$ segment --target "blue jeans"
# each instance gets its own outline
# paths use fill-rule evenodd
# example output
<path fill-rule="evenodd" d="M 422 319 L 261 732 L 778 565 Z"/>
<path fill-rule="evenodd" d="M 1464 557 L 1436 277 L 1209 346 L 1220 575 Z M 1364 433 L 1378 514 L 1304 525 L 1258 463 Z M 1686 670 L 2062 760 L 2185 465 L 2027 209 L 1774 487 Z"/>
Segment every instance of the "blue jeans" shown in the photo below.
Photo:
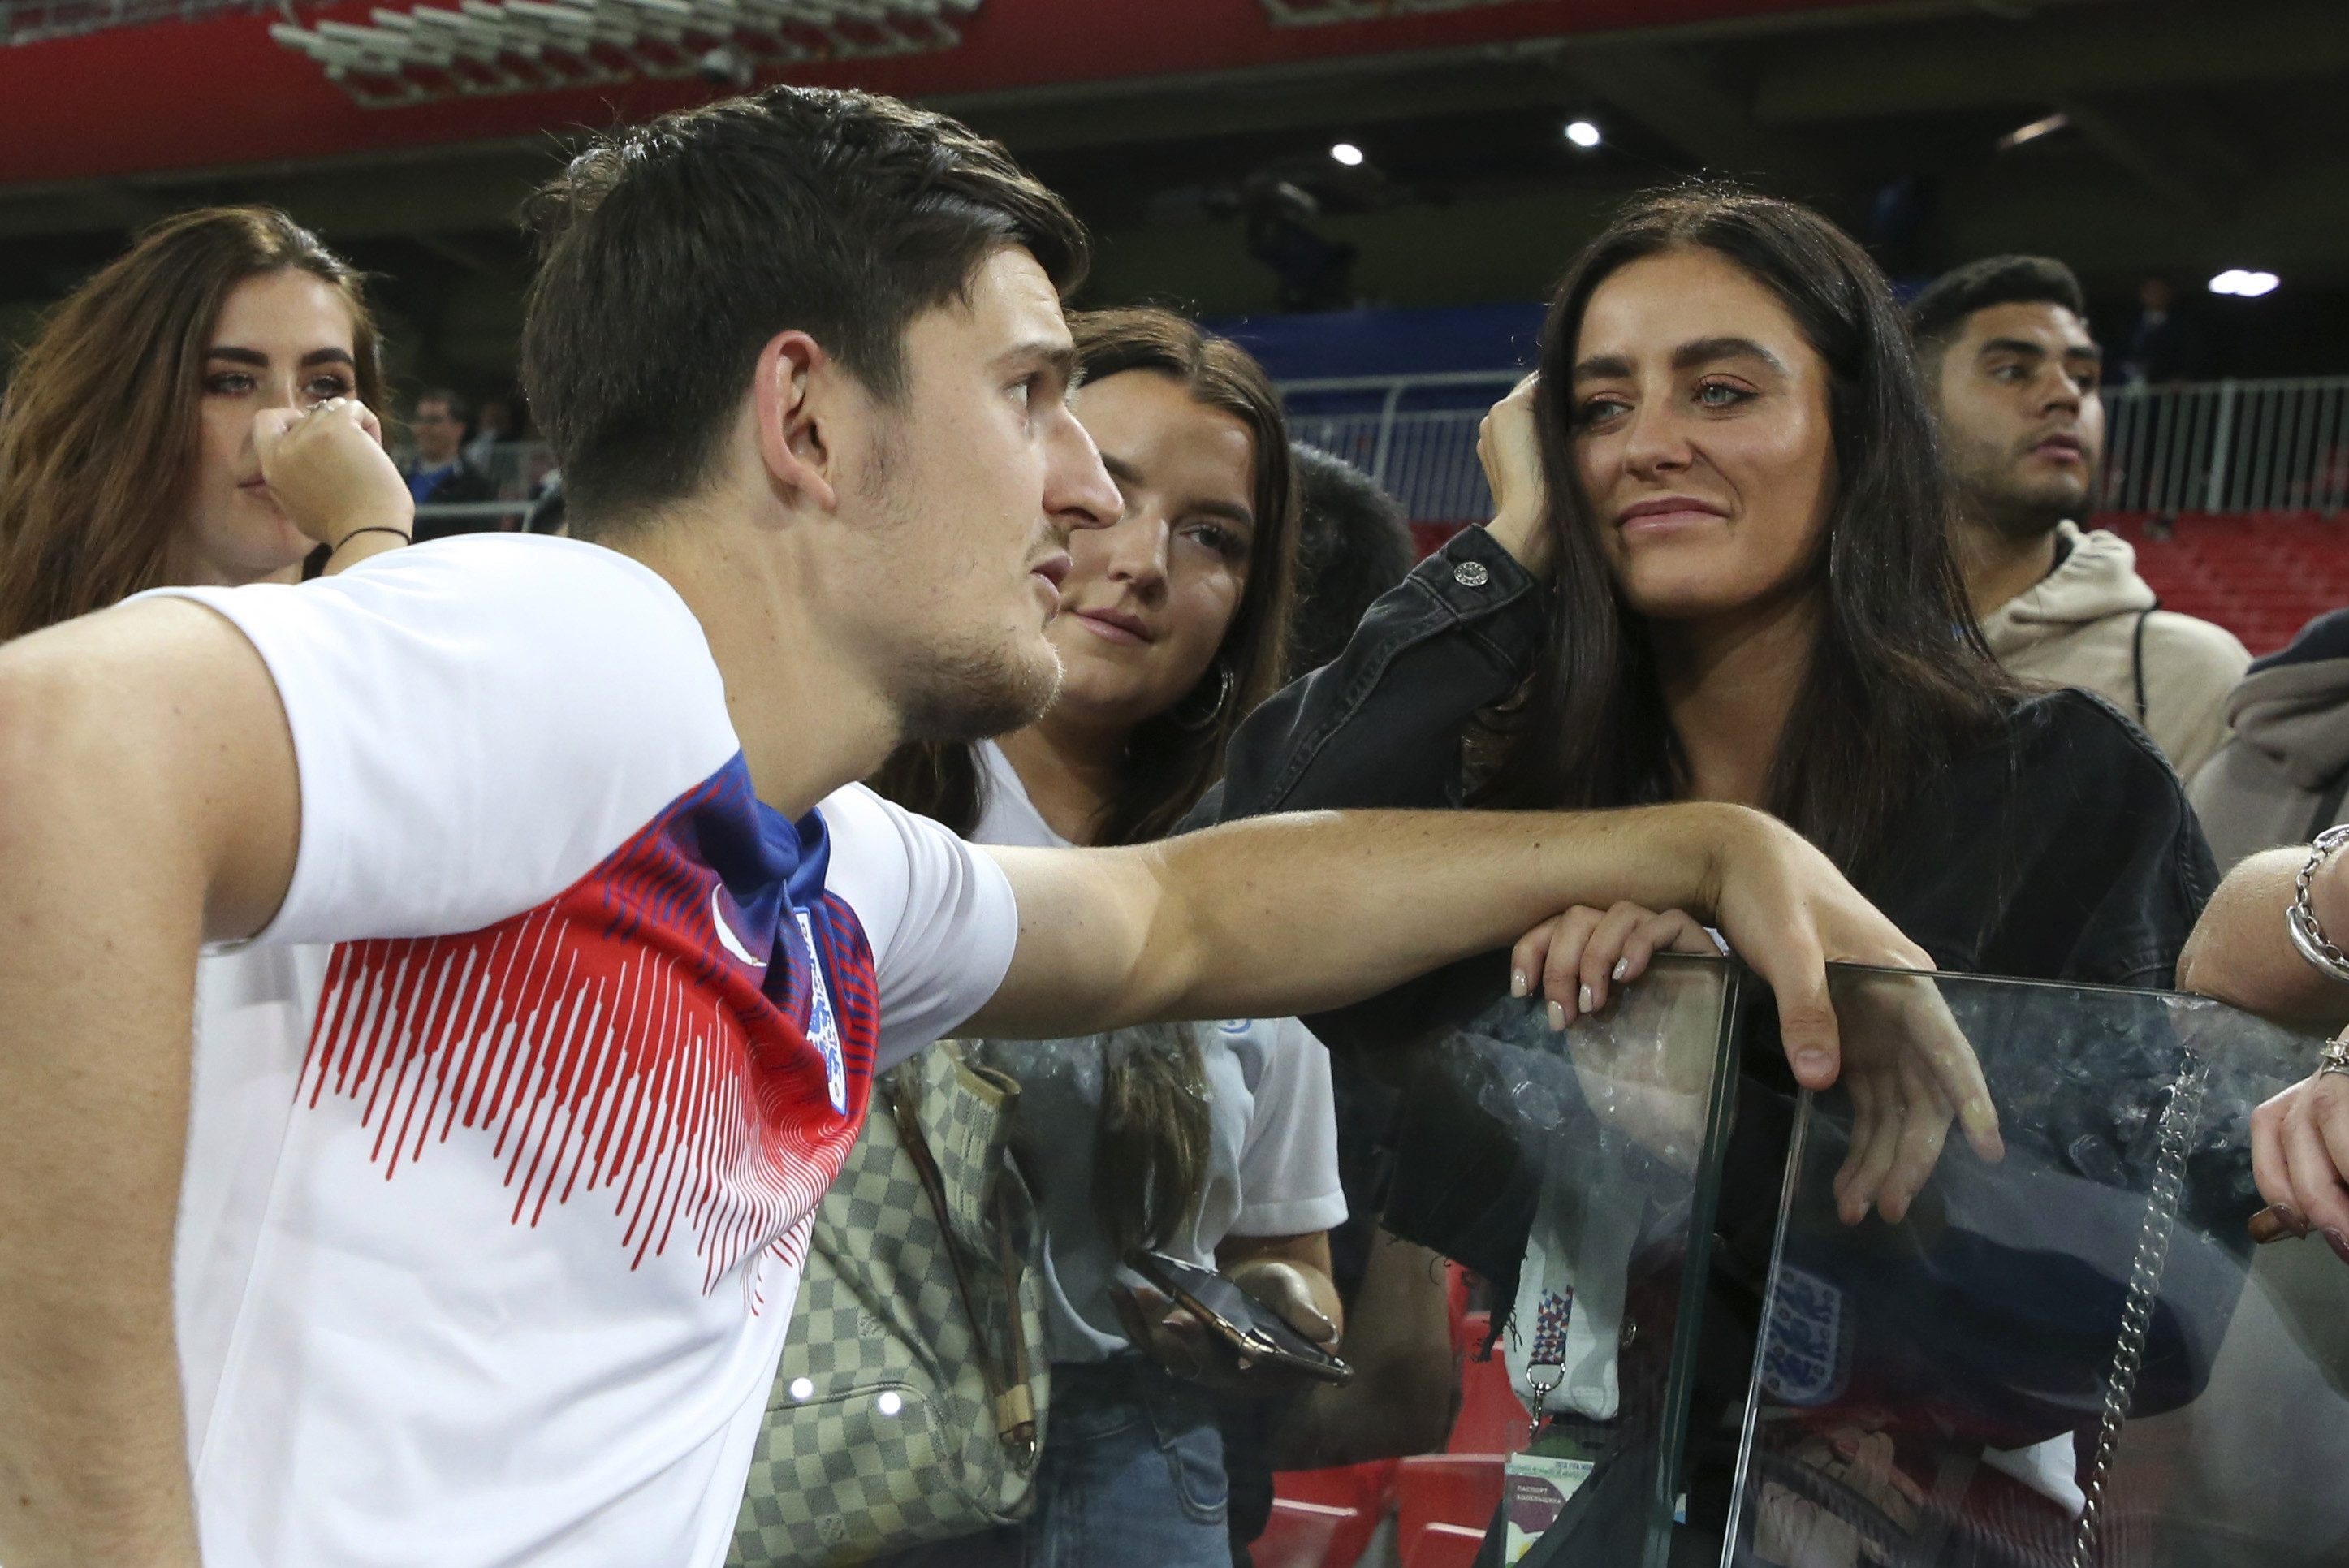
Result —
<path fill-rule="evenodd" d="M 927 1546 L 885 1560 L 895 1568 L 1229 1568 L 1231 1554 L 1226 1528 L 1227 1485 L 1214 1407 L 1205 1396 L 1131 1355 L 1107 1364 L 1055 1365 L 1034 1510 L 1022 1524 Z"/>

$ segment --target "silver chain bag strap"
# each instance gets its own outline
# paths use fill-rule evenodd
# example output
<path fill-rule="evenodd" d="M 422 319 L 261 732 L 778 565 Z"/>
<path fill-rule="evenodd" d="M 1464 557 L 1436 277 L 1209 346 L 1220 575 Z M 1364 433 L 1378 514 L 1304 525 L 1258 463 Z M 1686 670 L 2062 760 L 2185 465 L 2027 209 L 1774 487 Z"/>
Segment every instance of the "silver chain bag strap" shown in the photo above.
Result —
<path fill-rule="evenodd" d="M 2104 1380 L 2103 1409 L 2094 1457 L 2082 1486 L 2085 1505 L 2077 1524 L 2070 1563 L 2073 1568 L 2098 1568 L 2108 1471 L 2131 1404 L 2151 1320 L 2158 1299 L 2184 1184 L 2185 1166 L 2198 1123 L 2208 1069 L 2200 1056 L 2189 1048 L 2160 1115 L 2155 1167 L 2147 1195 L 2146 1217 L 2137 1239 L 2114 1352 Z"/>

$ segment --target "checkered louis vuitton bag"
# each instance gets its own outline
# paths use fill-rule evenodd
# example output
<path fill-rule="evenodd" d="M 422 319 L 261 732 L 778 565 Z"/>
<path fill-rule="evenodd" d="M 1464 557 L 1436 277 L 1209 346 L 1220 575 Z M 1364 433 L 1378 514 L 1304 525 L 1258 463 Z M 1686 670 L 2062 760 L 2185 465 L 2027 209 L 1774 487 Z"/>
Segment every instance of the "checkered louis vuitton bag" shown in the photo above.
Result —
<path fill-rule="evenodd" d="M 749 1568 L 842 1564 L 1014 1521 L 1028 1512 L 1042 1433 L 1050 1372 L 1030 1250 L 1036 1238 L 1032 1201 L 1004 1147 L 1019 1085 L 946 1042 L 901 1064 L 875 1085 L 873 1114 L 815 1215 L 800 1299 L 756 1449 L 729 1563 Z"/>

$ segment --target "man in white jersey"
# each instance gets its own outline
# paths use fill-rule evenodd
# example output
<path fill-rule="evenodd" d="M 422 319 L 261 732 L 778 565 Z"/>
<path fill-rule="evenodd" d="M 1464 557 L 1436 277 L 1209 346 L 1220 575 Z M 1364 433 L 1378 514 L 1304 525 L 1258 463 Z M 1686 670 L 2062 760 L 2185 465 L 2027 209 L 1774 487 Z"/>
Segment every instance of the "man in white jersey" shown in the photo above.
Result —
<path fill-rule="evenodd" d="M 547 194 L 524 369 L 566 475 L 575 540 L 478 535 L 393 553 L 329 583 L 150 595 L 0 653 L 0 1543 L 8 1568 L 71 1563 L 714 1565 L 721 1561 L 797 1281 L 809 1213 L 860 1126 L 873 1074 L 945 1032 L 1061 1037 L 1149 1020 L 1313 1012 L 1511 940 L 1565 906 L 1630 900 L 1702 910 L 1775 986 L 1800 1076 L 1818 1085 L 1837 1071 L 1823 961 L 1926 962 L 1803 841 L 1754 812 L 1702 805 L 1603 815 L 1277 817 L 1136 849 L 976 851 L 854 784 L 909 736 L 977 738 L 1030 720 L 1058 679 L 1048 639 L 1069 530 L 1112 521 L 1121 501 L 1067 404 L 1073 354 L 1059 301 L 1083 271 L 1085 235 L 1058 200 L 961 126 L 879 98 L 783 88 L 657 121 L 585 154 Z M 1958 1042 L 1860 1180 L 1896 1209 L 1929 1168 L 1952 1109 L 1986 1154 L 1998 1135 L 1978 1074 Z M 289 961 L 239 971 L 249 994 L 206 994 L 190 1105 L 191 989 L 201 944 L 250 939 Z"/>

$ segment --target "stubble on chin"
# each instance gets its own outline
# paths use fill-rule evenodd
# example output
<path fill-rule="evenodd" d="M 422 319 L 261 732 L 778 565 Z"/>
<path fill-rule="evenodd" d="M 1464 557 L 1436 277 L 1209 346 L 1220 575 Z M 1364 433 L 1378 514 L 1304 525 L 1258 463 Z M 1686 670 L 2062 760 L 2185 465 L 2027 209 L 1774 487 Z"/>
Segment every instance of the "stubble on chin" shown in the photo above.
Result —
<path fill-rule="evenodd" d="M 1064 671 L 1057 650 L 1046 640 L 1042 659 L 1023 659 L 1016 648 L 1003 645 L 930 652 L 905 686 L 903 737 L 905 742 L 969 742 L 998 736 L 1026 726 L 1042 714 L 1058 694 Z"/>
<path fill-rule="evenodd" d="M 1964 514 L 1975 523 L 2010 539 L 2025 540 L 2049 533 L 2061 522 L 2083 516 L 2090 499 L 2085 483 L 2074 485 L 2058 483 L 2033 485 L 2019 477 L 2023 457 L 2002 453 L 1987 462 L 1978 454 L 1952 455 L 1951 476 Z"/>

